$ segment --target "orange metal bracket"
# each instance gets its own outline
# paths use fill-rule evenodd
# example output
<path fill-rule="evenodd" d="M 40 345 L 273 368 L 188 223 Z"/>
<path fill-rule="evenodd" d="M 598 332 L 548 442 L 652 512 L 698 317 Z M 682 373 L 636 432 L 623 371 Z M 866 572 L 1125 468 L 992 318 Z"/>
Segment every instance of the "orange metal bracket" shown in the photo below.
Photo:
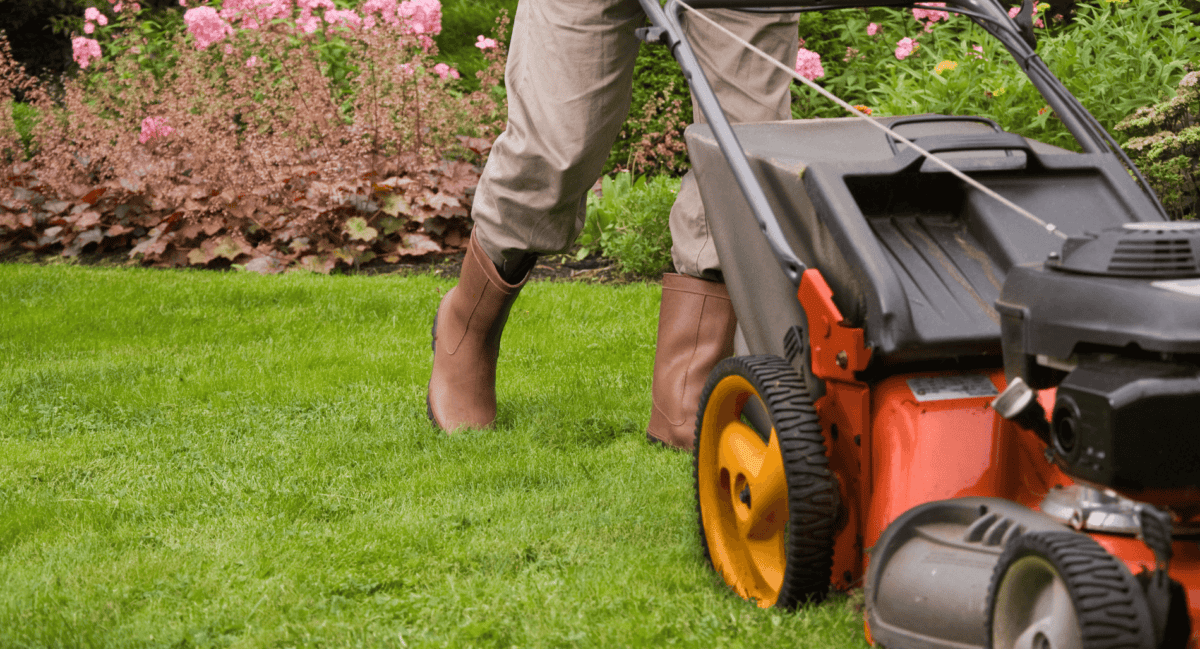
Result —
<path fill-rule="evenodd" d="M 850 327 L 832 300 L 833 293 L 817 269 L 808 269 L 803 274 L 798 296 L 808 321 L 813 373 L 821 379 L 854 382 L 854 372 L 866 370 L 873 350 L 866 348 L 863 329 Z"/>

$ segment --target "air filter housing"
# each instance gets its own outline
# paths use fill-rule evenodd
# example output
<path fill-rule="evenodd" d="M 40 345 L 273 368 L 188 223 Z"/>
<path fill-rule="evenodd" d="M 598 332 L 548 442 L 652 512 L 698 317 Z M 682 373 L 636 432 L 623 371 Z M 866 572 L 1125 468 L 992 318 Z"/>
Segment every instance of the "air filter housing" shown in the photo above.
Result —
<path fill-rule="evenodd" d="M 1064 244 L 1061 258 L 1047 261 L 1048 268 L 1069 272 L 1119 277 L 1154 278 L 1183 278 L 1200 277 L 1200 221 L 1144 222 L 1126 224 L 1122 227 L 1072 237 Z"/>
<path fill-rule="evenodd" d="M 1067 239 L 1060 255 L 1054 255 L 1042 265 L 1023 265 L 1011 269 L 995 307 L 1001 316 L 1002 345 L 1008 377 L 1018 376 L 1037 389 L 1054 386 L 1062 376 L 1039 366 L 1036 357 L 1065 360 L 1080 352 L 1107 352 L 1133 356 L 1169 354 L 1190 356 L 1189 362 L 1200 362 L 1200 222 L 1137 222 Z"/>

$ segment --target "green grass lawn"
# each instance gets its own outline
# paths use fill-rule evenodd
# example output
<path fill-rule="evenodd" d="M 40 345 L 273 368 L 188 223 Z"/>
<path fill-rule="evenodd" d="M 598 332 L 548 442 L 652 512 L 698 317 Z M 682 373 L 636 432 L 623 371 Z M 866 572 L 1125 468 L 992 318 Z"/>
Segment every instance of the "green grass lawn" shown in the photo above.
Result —
<path fill-rule="evenodd" d="M 644 646 L 863 647 L 861 615 L 845 597 L 794 614 L 760 610 L 732 595 L 704 563 L 697 540 L 689 455 L 651 447 L 644 441 L 659 287 L 647 283 L 616 287 L 558 283 L 530 283 L 512 311 L 501 360 L 497 428 L 446 437 L 425 420 L 424 394 L 430 362 L 429 327 L 435 303 L 453 283 L 429 277 L 280 275 L 0 264 L 0 647 L 173 647 Z"/>

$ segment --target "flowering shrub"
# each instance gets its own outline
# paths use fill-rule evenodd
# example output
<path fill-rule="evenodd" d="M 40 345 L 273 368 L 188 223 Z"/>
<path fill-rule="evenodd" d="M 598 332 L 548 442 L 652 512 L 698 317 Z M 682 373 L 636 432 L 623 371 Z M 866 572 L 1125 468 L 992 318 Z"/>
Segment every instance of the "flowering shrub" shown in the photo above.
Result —
<path fill-rule="evenodd" d="M 689 168 L 683 131 L 693 118 L 693 107 L 678 65 L 668 50 L 660 47 L 642 47 L 635 64 L 633 94 L 630 114 L 611 152 L 605 167 L 606 173 L 611 171 L 632 170 L 639 174 L 654 175 L 662 174 L 681 175 Z"/>
<path fill-rule="evenodd" d="M 1134 136 L 1124 146 L 1160 196 L 1166 208 L 1176 218 L 1195 218 L 1200 211 L 1200 130 L 1200 71 L 1192 71 L 1181 80 L 1173 97 L 1153 105 L 1140 108 L 1116 126 L 1117 131 Z"/>
<path fill-rule="evenodd" d="M 843 11 L 837 21 L 802 16 L 801 29 L 811 48 L 823 54 L 827 73 L 822 82 L 830 91 L 848 101 L 871 107 L 877 116 L 927 112 L 984 115 L 1017 132 L 1061 147 L 1076 148 L 1075 142 L 1040 96 L 1009 54 L 970 20 L 928 6 L 912 10 L 874 8 L 867 11 Z M 1200 27 L 1183 0 L 1110 2 L 1098 0 L 1079 4 L 1071 22 L 1056 18 L 1046 4 L 1039 4 L 1035 14 L 1039 54 L 1073 94 L 1110 130 L 1138 107 L 1157 101 L 1161 93 L 1169 92 L 1185 73 L 1185 62 L 1200 61 Z M 843 110 L 797 86 L 793 111 L 797 117 L 844 116 Z M 813 27 L 826 30 L 819 39 L 803 32 Z M 854 55 L 841 56 L 848 46 Z"/>
<path fill-rule="evenodd" d="M 36 81 L 22 75 L 4 50 L 0 50 L 0 105 L 19 91 L 40 111 L 26 161 L 15 128 L 0 120 L 0 154 L 7 156 L 6 183 L 0 184 L 0 249 L 23 249 L 75 255 L 86 250 L 130 250 L 132 258 L 162 266 L 241 264 L 264 273 L 299 267 L 323 272 L 380 258 L 392 261 L 461 246 L 469 230 L 468 207 L 482 158 L 503 121 L 503 110 L 489 92 L 463 93 L 448 85 L 458 71 L 432 61 L 440 18 L 437 0 L 369 0 L 359 12 L 338 9 L 328 0 L 228 0 L 224 3 L 194 4 L 182 16 L 186 32 L 169 37 L 175 60 L 166 74 L 140 66 L 139 54 L 150 45 L 130 12 L 116 14 L 103 43 L 85 44 L 89 72 L 66 82 L 60 106 Z M 499 40 L 493 40 L 481 82 L 488 90 L 499 83 L 505 52 Z"/>

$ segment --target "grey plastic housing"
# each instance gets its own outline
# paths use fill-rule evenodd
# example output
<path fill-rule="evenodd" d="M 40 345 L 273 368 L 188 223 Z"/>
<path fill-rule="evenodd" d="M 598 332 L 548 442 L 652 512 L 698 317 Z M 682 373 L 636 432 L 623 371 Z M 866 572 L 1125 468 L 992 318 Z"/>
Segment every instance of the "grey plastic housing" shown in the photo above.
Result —
<path fill-rule="evenodd" d="M 996 307 L 1002 318 L 1005 373 L 1010 377 L 1020 376 L 1034 388 L 1048 388 L 1062 378 L 1037 363 L 1037 356 L 1068 360 L 1078 352 L 1107 352 L 1138 355 L 1148 353 L 1200 356 L 1200 295 L 1172 289 L 1177 282 L 1091 275 L 1056 271 L 1038 264 L 1014 267 L 1009 273 Z"/>
<path fill-rule="evenodd" d="M 734 125 L 756 179 L 764 188 L 789 248 L 806 266 L 820 270 L 848 324 L 863 328 L 873 353 L 871 371 L 908 364 L 1001 364 L 1000 314 L 993 306 L 1010 271 L 1023 264 L 1036 264 L 1061 250 L 1062 240 L 949 174 L 931 167 L 905 147 L 858 119 L 849 118 Z M 1070 234 L 1162 218 L 1113 155 L 1074 153 L 1008 134 L 998 134 L 990 124 L 926 115 L 923 121 L 906 120 L 897 130 L 915 142 L 937 142 L 944 158 L 995 191 Z M 791 326 L 805 323 L 792 284 L 780 268 L 739 191 L 717 142 L 706 125 L 693 125 L 686 130 L 688 147 L 724 273 L 750 352 L 783 355 L 783 337 Z M 955 142 L 982 143 L 1023 148 L 962 151 L 953 146 Z"/>
<path fill-rule="evenodd" d="M 991 577 L 1005 544 L 1016 535 L 1038 531 L 1071 531 L 1067 526 L 1044 514 L 1000 498 L 963 498 L 932 502 L 912 508 L 888 526 L 870 551 L 870 562 L 865 583 L 866 611 L 873 639 L 878 645 L 911 649 L 965 649 L 985 646 L 986 611 L 985 602 Z"/>

